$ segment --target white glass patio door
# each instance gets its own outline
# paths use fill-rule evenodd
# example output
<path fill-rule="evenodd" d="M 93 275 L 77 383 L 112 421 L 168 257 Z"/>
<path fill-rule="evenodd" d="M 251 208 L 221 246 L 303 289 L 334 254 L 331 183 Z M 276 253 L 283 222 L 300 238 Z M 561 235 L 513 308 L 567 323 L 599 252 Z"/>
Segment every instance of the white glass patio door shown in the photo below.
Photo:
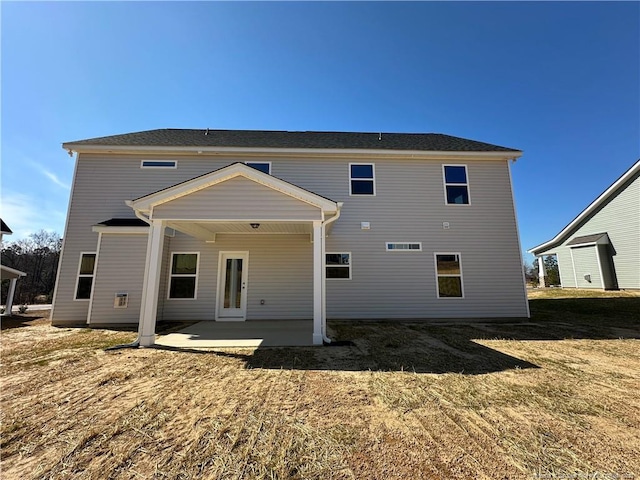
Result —
<path fill-rule="evenodd" d="M 218 285 L 217 320 L 246 320 L 246 301 L 248 269 L 248 252 L 220 252 L 219 264 Z"/>

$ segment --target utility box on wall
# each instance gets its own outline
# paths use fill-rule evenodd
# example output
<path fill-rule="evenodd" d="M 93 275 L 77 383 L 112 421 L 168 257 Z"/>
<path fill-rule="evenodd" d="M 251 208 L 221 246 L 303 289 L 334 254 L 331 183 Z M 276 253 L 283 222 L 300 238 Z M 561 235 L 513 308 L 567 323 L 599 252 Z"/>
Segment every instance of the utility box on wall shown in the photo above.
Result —
<path fill-rule="evenodd" d="M 114 304 L 114 308 L 127 308 L 128 304 L 128 293 L 122 292 L 120 292 L 115 294 Z"/>

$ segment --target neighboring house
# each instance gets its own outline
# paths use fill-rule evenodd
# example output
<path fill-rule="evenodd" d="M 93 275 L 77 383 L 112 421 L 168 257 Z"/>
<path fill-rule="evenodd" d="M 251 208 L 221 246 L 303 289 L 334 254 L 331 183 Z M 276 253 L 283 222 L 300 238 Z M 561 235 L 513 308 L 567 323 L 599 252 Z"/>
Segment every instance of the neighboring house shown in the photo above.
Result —
<path fill-rule="evenodd" d="M 605 289 L 640 289 L 640 159 L 636 163 L 552 239 L 528 251 L 538 257 L 539 271 L 542 285 L 544 285 L 544 265 L 541 258 L 547 255 L 556 255 L 558 263 L 562 287 Z"/>
<path fill-rule="evenodd" d="M 521 156 L 521 151 L 440 134 L 249 131 L 161 129 L 64 143 L 63 148 L 78 155 L 52 312 L 53 325 L 72 323 L 105 324 L 140 322 L 140 344 L 153 344 L 156 320 L 212 321 L 313 319 L 313 344 L 322 344 L 327 319 L 399 319 L 469 317 L 528 317 L 528 308 L 512 191 L 509 162 Z"/>
<path fill-rule="evenodd" d="M 21 277 L 26 276 L 26 273 L 0 264 L 0 277 L 2 281 L 8 280 L 9 284 L 7 296 L 5 300 L 5 313 L 2 315 L 11 315 L 17 281 Z M 10 235 L 13 233 L 4 221 L 0 218 L 0 244 L 2 243 L 4 235 Z"/>

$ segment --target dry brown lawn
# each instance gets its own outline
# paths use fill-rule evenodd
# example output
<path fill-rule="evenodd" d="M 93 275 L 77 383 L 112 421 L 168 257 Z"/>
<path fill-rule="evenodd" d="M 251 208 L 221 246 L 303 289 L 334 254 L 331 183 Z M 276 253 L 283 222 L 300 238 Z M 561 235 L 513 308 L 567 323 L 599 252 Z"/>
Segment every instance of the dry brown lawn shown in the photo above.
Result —
<path fill-rule="evenodd" d="M 332 324 L 335 337 L 355 344 L 341 347 L 202 351 L 173 351 L 154 349 L 104 351 L 105 347 L 133 340 L 132 332 L 53 327 L 36 313 L 2 325 L 1 472 L 2 479 L 125 479 L 142 478 L 201 479 L 514 479 L 555 478 L 590 479 L 637 478 L 640 472 L 640 296 L 621 292 L 588 294 L 557 289 L 531 293 L 532 319 L 527 321 Z"/>

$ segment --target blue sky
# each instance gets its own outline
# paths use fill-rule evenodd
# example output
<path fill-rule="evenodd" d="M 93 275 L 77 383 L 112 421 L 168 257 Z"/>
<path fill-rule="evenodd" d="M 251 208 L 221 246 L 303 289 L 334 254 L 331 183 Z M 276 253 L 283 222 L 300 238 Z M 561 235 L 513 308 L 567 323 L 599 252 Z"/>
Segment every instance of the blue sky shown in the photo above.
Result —
<path fill-rule="evenodd" d="M 439 132 L 522 149 L 525 155 L 512 167 L 523 251 L 551 238 L 640 157 L 640 2 L 477 2 L 344 3 L 108 2 L 1 2 L 1 155 L 2 216 L 15 232 L 13 240 L 43 228 L 63 233 L 74 162 L 59 146 L 65 141 L 158 128 L 192 128 Z"/>

